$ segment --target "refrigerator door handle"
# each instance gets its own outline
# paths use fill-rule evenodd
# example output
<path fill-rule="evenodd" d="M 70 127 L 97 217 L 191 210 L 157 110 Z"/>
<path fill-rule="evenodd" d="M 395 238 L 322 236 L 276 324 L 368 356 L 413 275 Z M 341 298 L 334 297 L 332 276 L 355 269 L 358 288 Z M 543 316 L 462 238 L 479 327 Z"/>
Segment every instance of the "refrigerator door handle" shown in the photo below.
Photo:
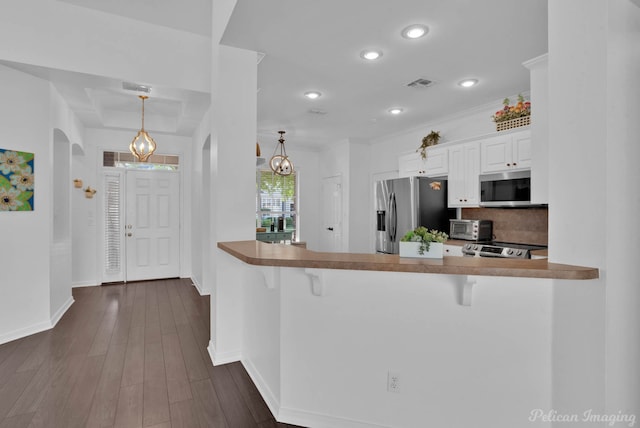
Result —
<path fill-rule="evenodd" d="M 390 205 L 389 209 L 390 213 L 390 238 L 391 242 L 396 242 L 397 224 L 397 208 L 395 192 L 390 195 Z"/>

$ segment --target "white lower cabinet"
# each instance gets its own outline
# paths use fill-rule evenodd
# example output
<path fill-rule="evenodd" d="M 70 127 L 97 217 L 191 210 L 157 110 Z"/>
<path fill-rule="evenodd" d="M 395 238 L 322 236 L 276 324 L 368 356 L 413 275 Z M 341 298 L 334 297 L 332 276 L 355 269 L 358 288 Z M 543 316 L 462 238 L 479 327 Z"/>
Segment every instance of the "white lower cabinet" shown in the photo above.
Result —
<path fill-rule="evenodd" d="M 448 202 L 449 208 L 460 207 L 470 207 L 479 205 L 479 181 L 480 159 L 480 147 L 478 142 L 473 142 L 457 145 L 449 148 Z"/>
<path fill-rule="evenodd" d="M 531 134 L 529 130 L 492 137 L 484 140 L 480 143 L 481 147 L 481 173 L 486 173 L 501 172 L 513 170 L 527 169 L 531 167 L 532 162 L 531 149 Z"/>

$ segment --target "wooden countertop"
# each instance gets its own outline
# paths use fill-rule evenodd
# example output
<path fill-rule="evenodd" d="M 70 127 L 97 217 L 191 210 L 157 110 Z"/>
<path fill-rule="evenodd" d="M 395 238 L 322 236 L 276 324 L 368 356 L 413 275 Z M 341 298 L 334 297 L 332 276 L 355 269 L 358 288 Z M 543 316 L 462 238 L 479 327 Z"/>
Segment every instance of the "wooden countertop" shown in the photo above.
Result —
<path fill-rule="evenodd" d="M 270 244 L 257 241 L 235 241 L 231 242 L 218 242 L 218 248 L 251 265 L 307 268 L 361 270 L 403 272 L 463 275 L 496 276 L 542 278 L 580 280 L 599 278 L 599 270 L 595 268 L 550 263 L 544 259 L 516 259 L 446 256 L 442 259 L 401 258 L 397 255 L 348 253 L 336 253 L 318 252 L 295 246 L 280 244 Z"/>

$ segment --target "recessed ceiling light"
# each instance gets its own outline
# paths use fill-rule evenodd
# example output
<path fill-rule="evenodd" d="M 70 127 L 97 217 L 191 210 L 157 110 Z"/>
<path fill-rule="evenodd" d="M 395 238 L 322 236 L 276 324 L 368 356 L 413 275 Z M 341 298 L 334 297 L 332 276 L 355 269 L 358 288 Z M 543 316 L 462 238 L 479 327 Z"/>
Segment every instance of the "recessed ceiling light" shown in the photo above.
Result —
<path fill-rule="evenodd" d="M 429 30 L 426 25 L 419 24 L 415 24 L 407 27 L 403 29 L 401 33 L 404 38 L 412 39 L 416 39 L 422 37 L 427 34 Z"/>
<path fill-rule="evenodd" d="M 382 52 L 381 51 L 371 50 L 365 50 L 360 53 L 361 57 L 368 60 L 375 60 L 381 57 L 382 56 Z"/>
<path fill-rule="evenodd" d="M 476 85 L 478 82 L 478 80 L 476 79 L 466 79 L 461 81 L 457 84 L 465 88 L 469 88 Z"/>
<path fill-rule="evenodd" d="M 402 113 L 403 111 L 403 109 L 401 108 L 399 108 L 395 107 L 397 108 L 392 108 L 387 111 L 393 115 L 398 115 Z"/>
<path fill-rule="evenodd" d="M 316 91 L 307 91 L 309 92 L 305 92 L 304 96 L 310 99 L 315 99 L 319 98 L 322 94 L 320 92 Z"/>

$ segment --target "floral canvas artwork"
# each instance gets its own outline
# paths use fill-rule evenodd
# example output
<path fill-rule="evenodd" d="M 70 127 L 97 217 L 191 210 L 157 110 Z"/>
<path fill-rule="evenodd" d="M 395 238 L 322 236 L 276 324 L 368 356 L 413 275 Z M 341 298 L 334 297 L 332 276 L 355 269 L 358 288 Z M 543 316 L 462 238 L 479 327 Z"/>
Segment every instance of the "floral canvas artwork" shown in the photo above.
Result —
<path fill-rule="evenodd" d="M 32 153 L 0 149 L 0 211 L 33 211 L 34 207 L 34 154 Z"/>

